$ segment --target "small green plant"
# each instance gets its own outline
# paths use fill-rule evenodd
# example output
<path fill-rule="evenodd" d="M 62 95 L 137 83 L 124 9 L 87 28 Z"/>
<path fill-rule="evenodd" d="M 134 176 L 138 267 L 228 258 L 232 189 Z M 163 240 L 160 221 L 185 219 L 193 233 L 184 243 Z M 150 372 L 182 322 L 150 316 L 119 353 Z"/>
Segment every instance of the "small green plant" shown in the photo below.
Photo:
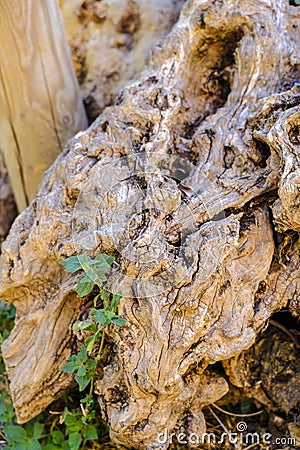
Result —
<path fill-rule="evenodd" d="M 94 307 L 90 309 L 90 316 L 89 320 L 79 321 L 75 322 L 72 330 L 84 332 L 87 336 L 79 352 L 71 356 L 68 361 L 62 368 L 63 371 L 74 374 L 80 392 L 87 391 L 86 395 L 81 399 L 79 412 L 70 412 L 66 407 L 60 421 L 66 425 L 66 433 L 70 450 L 76 450 L 80 448 L 81 444 L 84 446 L 87 440 L 94 440 L 98 438 L 97 430 L 92 422 L 95 417 L 95 406 L 93 396 L 94 383 L 98 375 L 98 369 L 102 354 L 105 340 L 106 330 L 110 325 L 119 327 L 125 324 L 126 321 L 117 314 L 118 307 L 122 296 L 120 292 L 112 296 L 103 286 L 107 279 L 105 272 L 112 265 L 114 258 L 105 254 L 100 254 L 93 259 L 86 255 L 72 256 L 60 262 L 67 271 L 72 273 L 79 272 L 83 272 L 77 283 L 76 290 L 78 297 L 84 297 L 94 292 L 94 296 L 93 301 Z M 98 302 L 103 304 L 103 308 L 97 308 Z"/>
<path fill-rule="evenodd" d="M 9 392 L 8 382 L 4 363 L 0 353 L 0 436 L 6 440 L 7 444 L 3 450 L 38 450 L 42 448 L 46 450 L 74 450 L 92 448 L 92 442 L 98 440 L 98 434 L 97 430 L 101 424 L 99 417 L 98 404 L 93 397 L 93 392 L 95 380 L 100 377 L 99 365 L 104 347 L 106 331 L 109 326 L 122 326 L 127 322 L 116 313 L 121 299 L 121 292 L 113 295 L 103 288 L 107 279 L 106 272 L 113 263 L 114 257 L 102 254 L 93 259 L 85 255 L 73 256 L 60 262 L 68 272 L 81 274 L 76 287 L 78 297 L 93 295 L 93 306 L 90 310 L 88 320 L 74 322 L 73 331 L 83 333 L 85 337 L 84 343 L 78 353 L 71 356 L 66 364 L 62 367 L 63 371 L 74 374 L 79 390 L 67 398 L 61 400 L 63 412 L 58 423 L 59 416 L 53 416 L 45 412 L 24 426 L 16 424 L 16 417 Z M 0 345 L 7 338 L 14 322 L 15 308 L 0 301 Z M 73 395 L 80 395 L 81 399 L 73 401 Z M 102 308 L 97 307 L 101 302 Z"/>
<path fill-rule="evenodd" d="M 44 430 L 44 425 L 36 421 L 34 424 L 35 425 L 27 424 L 25 428 L 17 425 L 9 424 L 9 423 L 4 426 L 5 435 L 9 445 L 4 448 L 7 450 L 39 450 L 42 448 L 38 440 L 43 436 Z"/>

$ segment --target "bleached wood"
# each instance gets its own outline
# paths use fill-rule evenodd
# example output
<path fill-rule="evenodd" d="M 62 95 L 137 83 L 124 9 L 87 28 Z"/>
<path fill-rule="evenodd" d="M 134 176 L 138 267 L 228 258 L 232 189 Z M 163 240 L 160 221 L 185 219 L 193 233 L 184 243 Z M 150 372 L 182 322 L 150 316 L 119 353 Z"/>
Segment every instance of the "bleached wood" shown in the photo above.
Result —
<path fill-rule="evenodd" d="M 85 128 L 87 124 L 79 89 L 56 0 L 1 0 L 0 5 L 0 139 L 17 204 L 20 211 L 26 207 L 36 194 L 38 186 L 43 177 L 45 170 L 49 167 L 60 152 L 68 139 L 81 129 Z"/>

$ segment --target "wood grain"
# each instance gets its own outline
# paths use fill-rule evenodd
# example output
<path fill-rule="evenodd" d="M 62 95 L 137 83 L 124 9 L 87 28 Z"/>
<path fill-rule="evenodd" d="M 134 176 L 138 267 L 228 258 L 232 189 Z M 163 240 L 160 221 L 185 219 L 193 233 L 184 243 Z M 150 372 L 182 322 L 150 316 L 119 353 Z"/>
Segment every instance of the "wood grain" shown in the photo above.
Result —
<path fill-rule="evenodd" d="M 56 0 L 24 0 L 20 2 L 16 0 L 3 0 L 0 4 L 0 140 L 19 211 L 26 207 L 36 194 L 38 186 L 44 175 L 45 170 L 49 167 L 60 152 L 68 139 L 81 129 L 87 126 L 85 114 L 80 93 Z"/>
<path fill-rule="evenodd" d="M 111 292 L 122 291 L 119 314 L 128 321 L 124 327 L 109 329 L 108 351 L 101 378 L 95 383 L 102 414 L 109 423 L 111 439 L 127 447 L 144 450 L 166 450 L 169 443 L 159 445 L 158 434 L 166 432 L 204 435 L 205 426 L 202 408 L 217 401 L 229 388 L 219 363 L 234 357 L 252 345 L 274 311 L 292 306 L 292 313 L 300 315 L 300 256 L 298 238 L 300 227 L 300 164 L 298 139 L 300 126 L 299 49 L 297 45 L 300 12 L 286 2 L 190 0 L 184 7 L 177 24 L 166 38 L 155 46 L 148 68 L 138 81 L 124 88 L 116 103 L 105 110 L 87 131 L 78 136 L 48 171 L 35 202 L 15 221 L 4 246 L 0 261 L 0 294 L 2 299 L 15 305 L 18 311 L 14 329 L 2 348 L 19 423 L 32 419 L 72 384 L 72 376 L 61 371 L 69 356 L 82 345 L 81 337 L 72 331 L 72 322 L 84 318 L 92 297 L 76 299 L 77 274 L 66 273 L 59 262 L 68 256 L 85 253 L 93 257 L 100 252 L 116 255 L 116 265 L 109 275 L 105 288 Z"/>

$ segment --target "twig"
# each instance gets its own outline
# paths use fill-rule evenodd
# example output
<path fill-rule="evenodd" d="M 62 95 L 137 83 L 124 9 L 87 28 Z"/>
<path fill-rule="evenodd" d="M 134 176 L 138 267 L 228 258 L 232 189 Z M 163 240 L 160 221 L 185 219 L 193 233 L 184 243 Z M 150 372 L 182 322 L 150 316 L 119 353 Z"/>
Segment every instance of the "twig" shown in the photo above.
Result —
<path fill-rule="evenodd" d="M 263 413 L 264 410 L 260 410 L 256 412 L 252 413 L 244 414 L 232 413 L 223 409 L 214 403 L 212 403 L 212 407 L 213 406 L 221 412 L 230 416 L 235 417 L 249 417 L 258 415 L 262 413 Z"/>
<path fill-rule="evenodd" d="M 257 446 L 257 443 L 256 442 L 246 447 L 244 450 L 249 450 Z"/>
<path fill-rule="evenodd" d="M 209 406 L 208 409 L 213 416 L 218 422 L 223 429 L 230 438 L 230 433 L 229 431 L 219 418 L 215 413 Z M 237 449 L 240 447 L 235 443 L 234 442 L 234 447 Z"/>

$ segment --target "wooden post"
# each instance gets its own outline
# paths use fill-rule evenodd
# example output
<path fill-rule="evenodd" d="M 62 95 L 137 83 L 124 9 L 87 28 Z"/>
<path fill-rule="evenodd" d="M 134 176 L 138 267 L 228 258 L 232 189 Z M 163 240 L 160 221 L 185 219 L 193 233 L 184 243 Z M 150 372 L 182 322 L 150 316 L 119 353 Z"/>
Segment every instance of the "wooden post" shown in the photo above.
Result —
<path fill-rule="evenodd" d="M 0 5 L 0 145 L 3 150 L 10 179 L 19 211 L 23 210 L 36 195 L 38 186 L 42 179 L 45 171 L 52 163 L 62 149 L 68 139 L 87 126 L 87 122 L 78 84 L 74 70 L 59 11 L 57 0 L 1 0 Z"/>

